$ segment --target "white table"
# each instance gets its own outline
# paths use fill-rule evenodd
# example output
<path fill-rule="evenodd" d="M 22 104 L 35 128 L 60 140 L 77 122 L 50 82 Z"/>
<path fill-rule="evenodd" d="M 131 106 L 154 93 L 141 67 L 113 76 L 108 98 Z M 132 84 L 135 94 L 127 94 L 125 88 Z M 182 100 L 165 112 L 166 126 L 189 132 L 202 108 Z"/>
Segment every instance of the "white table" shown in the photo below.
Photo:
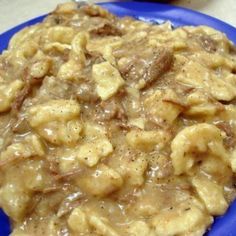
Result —
<path fill-rule="evenodd" d="M 44 14 L 53 10 L 58 3 L 65 2 L 67 0 L 38 0 L 40 1 L 32 0 L 0 0 L 0 33 L 1 33 L 12 27 L 17 25 L 25 21 L 36 17 L 37 16 Z M 236 27 L 236 0 L 174 0 L 171 4 L 182 6 L 196 10 L 218 18 Z"/>

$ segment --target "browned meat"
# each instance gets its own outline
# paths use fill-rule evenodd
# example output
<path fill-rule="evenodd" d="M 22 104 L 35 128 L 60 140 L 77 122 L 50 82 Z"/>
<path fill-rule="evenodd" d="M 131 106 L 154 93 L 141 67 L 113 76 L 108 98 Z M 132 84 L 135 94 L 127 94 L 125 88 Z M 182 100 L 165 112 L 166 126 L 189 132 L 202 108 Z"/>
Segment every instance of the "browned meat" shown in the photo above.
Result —
<path fill-rule="evenodd" d="M 90 32 L 92 35 L 101 36 L 121 36 L 122 34 L 122 32 L 114 25 L 116 24 L 113 24 L 108 21 L 109 22 L 102 22 L 104 23 L 95 28 L 90 31 Z"/>
<path fill-rule="evenodd" d="M 167 156 L 162 155 L 158 156 L 150 156 L 149 171 L 148 173 L 152 178 L 157 179 L 167 178 L 171 176 L 173 172 L 173 167 L 170 158 Z"/>
<path fill-rule="evenodd" d="M 161 48 L 161 49 L 155 52 L 154 53 L 154 57 L 150 62 L 148 70 L 149 81 L 151 82 L 162 76 L 162 75 L 170 69 L 173 61 L 173 54 L 170 50 L 163 48 Z"/>
<path fill-rule="evenodd" d="M 229 47 L 230 54 L 235 55 L 236 55 L 236 46 L 234 45 L 230 45 L 230 49 Z"/>
<path fill-rule="evenodd" d="M 217 48 L 217 42 L 209 36 L 207 35 L 202 35 L 198 37 L 198 41 L 203 49 L 204 49 L 208 52 L 211 53 L 216 52 Z"/>
<path fill-rule="evenodd" d="M 17 111 L 15 112 L 19 111 L 19 110 L 23 103 L 25 99 L 29 94 L 31 91 L 31 87 L 29 83 L 26 83 L 24 87 L 18 94 L 13 104 L 12 103 L 12 108 L 13 112 Z"/>
<path fill-rule="evenodd" d="M 32 89 L 35 85 L 38 85 L 42 83 L 43 79 L 44 78 L 33 78 L 27 77 L 25 80 L 25 84 L 23 89 L 19 92 L 12 106 L 13 113 L 19 111 L 23 103 L 27 96 L 31 93 Z"/>
<path fill-rule="evenodd" d="M 123 106 L 121 104 L 114 100 L 111 100 L 111 102 L 104 104 L 102 104 L 104 110 L 106 114 L 106 118 L 110 119 L 115 118 L 122 120 L 125 119 L 126 116 L 125 113 Z"/>
<path fill-rule="evenodd" d="M 12 124 L 12 131 L 15 133 L 21 134 L 25 132 L 26 131 L 30 131 L 30 128 L 28 123 L 25 117 L 16 117 L 19 119 L 15 119 L 17 120 Z"/>
<path fill-rule="evenodd" d="M 96 102 L 99 98 L 92 85 L 88 82 L 83 82 L 78 88 L 76 94 L 77 99 L 81 102 Z"/>
<path fill-rule="evenodd" d="M 235 133 L 234 133 L 232 128 L 229 122 L 224 121 L 220 121 L 216 123 L 216 126 L 220 129 L 226 133 L 226 137 L 224 141 L 225 146 L 228 148 L 234 148 L 236 144 L 236 138 Z"/>
<path fill-rule="evenodd" d="M 109 100 L 101 102 L 98 106 L 99 108 L 96 116 L 98 120 L 102 121 L 114 119 L 117 119 L 122 121 L 127 119 L 126 113 L 122 105 L 118 100 L 119 99 L 109 99 Z"/>
<path fill-rule="evenodd" d="M 144 88 L 145 87 L 161 77 L 164 74 L 169 71 L 172 65 L 173 59 L 173 55 L 172 51 L 166 48 L 159 48 L 154 50 L 146 52 L 134 52 L 135 54 L 134 55 L 129 57 L 127 61 L 129 62 L 126 64 L 119 65 L 119 68 L 120 72 L 124 78 L 125 79 L 132 82 L 132 81 L 139 82 L 140 80 L 144 80 L 145 82 Z"/>

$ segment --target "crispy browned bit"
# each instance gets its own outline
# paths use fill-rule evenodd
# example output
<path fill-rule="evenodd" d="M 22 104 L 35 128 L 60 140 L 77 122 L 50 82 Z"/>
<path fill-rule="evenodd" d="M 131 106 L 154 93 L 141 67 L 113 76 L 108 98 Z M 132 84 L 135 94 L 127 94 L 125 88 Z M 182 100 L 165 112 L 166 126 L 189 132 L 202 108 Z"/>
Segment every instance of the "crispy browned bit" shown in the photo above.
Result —
<path fill-rule="evenodd" d="M 220 129 L 225 132 L 226 136 L 225 140 L 224 138 L 224 143 L 226 147 L 230 149 L 235 147 L 236 143 L 236 136 L 233 130 L 233 128 L 230 124 L 229 122 L 223 121 L 219 121 L 214 124 Z"/>

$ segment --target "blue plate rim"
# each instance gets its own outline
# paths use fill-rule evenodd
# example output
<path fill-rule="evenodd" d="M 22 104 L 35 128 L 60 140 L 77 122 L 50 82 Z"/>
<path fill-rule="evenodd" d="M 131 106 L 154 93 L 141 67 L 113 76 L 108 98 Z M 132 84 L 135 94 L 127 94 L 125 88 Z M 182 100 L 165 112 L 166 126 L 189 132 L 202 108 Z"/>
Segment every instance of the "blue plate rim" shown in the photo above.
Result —
<path fill-rule="evenodd" d="M 176 27 L 187 25 L 194 25 L 192 26 L 201 25 L 207 25 L 225 33 L 230 40 L 236 45 L 236 27 L 233 26 L 227 23 L 212 16 L 199 12 L 193 10 L 188 8 L 161 3 L 146 2 L 132 1 L 126 1 L 122 2 L 102 2 L 98 4 L 108 8 L 113 12 L 119 12 L 117 16 L 123 16 L 128 13 L 133 13 L 130 15 L 134 15 L 134 12 L 138 13 L 142 13 L 146 19 L 153 19 L 155 22 L 155 18 L 160 18 L 160 15 L 162 20 L 171 20 L 171 22 L 174 22 Z M 0 34 L 0 38 L 7 39 L 9 40 L 18 30 L 24 27 L 32 25 L 40 22 L 48 14 L 44 14 L 44 15 L 34 18 L 28 21 L 22 23 Z M 6 44 L 0 44 L 0 52 L 6 48 Z M 149 12 L 153 16 L 151 17 L 148 16 Z M 135 7 L 137 9 L 131 9 Z M 153 8 L 155 10 L 153 13 Z M 143 11 L 139 9 L 143 9 Z"/>
<path fill-rule="evenodd" d="M 169 20 L 173 23 L 175 27 L 186 25 L 207 25 L 225 33 L 230 40 L 236 44 L 236 28 L 220 20 L 202 13 L 189 9 L 173 5 L 149 2 L 114 2 L 98 3 L 108 9 L 115 14 L 119 16 L 130 15 L 144 20 L 153 21 L 159 23 L 164 21 Z M 207 234 L 209 236 L 232 236 L 236 235 L 236 219 L 236 200 L 230 206 L 227 212 L 224 216 L 218 217 L 216 219 L 210 230 Z M 8 43 L 11 37 L 17 32 L 24 27 L 33 25 L 41 22 L 47 14 L 46 14 L 20 24 L 8 30 L 0 35 L 0 52 L 7 48 Z M 0 211 L 0 219 L 4 219 L 0 224 L 0 235 L 5 236 L 9 235 L 9 221 L 4 215 L 2 211 Z"/>

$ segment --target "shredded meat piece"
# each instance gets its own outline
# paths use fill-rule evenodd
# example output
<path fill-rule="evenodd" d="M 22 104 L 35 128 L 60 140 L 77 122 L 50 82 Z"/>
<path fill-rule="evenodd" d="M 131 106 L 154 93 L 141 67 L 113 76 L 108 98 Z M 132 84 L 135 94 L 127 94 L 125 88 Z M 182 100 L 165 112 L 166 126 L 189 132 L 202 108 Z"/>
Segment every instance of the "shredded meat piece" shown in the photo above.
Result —
<path fill-rule="evenodd" d="M 231 44 L 230 43 L 229 50 L 230 54 L 232 55 L 236 55 L 236 46 Z"/>
<path fill-rule="evenodd" d="M 92 85 L 87 82 L 83 82 L 85 83 L 81 83 L 81 84 L 77 90 L 76 95 L 77 99 L 81 102 L 81 101 L 84 102 L 94 102 L 98 101 L 99 98 Z"/>
<path fill-rule="evenodd" d="M 163 74 L 169 71 L 172 65 L 173 59 L 173 53 L 170 49 L 164 48 L 159 48 L 155 50 L 153 50 L 145 54 L 133 52 L 135 56 L 131 56 L 131 58 L 129 58 L 129 63 L 120 67 L 119 68 L 120 72 L 125 79 L 128 80 L 133 81 L 137 81 L 144 80 L 145 84 L 144 88 L 148 85 L 160 78 Z"/>
<path fill-rule="evenodd" d="M 27 130 L 29 131 L 30 129 L 26 119 L 24 117 L 22 118 L 18 118 L 12 125 L 12 131 L 15 133 L 23 133 Z"/>
<path fill-rule="evenodd" d="M 97 120 L 104 121 L 113 119 L 117 119 L 123 121 L 127 119 L 127 116 L 124 108 L 120 102 L 116 99 L 109 99 L 111 100 L 104 101 L 99 104 L 100 110 L 98 110 L 97 117 L 96 115 Z"/>
<path fill-rule="evenodd" d="M 233 128 L 231 126 L 229 122 L 224 121 L 220 121 L 216 123 L 216 126 L 220 129 L 226 133 L 226 138 L 224 139 L 224 143 L 226 147 L 230 149 L 235 147 L 236 143 L 236 137 L 234 131 L 233 133 Z"/>
<path fill-rule="evenodd" d="M 127 131 L 129 131 L 133 126 L 129 124 L 126 123 L 128 122 L 119 122 L 118 125 L 120 128 L 121 129 Z"/>
<path fill-rule="evenodd" d="M 0 146 L 0 151 L 2 151 L 6 149 L 8 145 L 9 146 L 12 142 L 12 134 L 13 136 L 12 128 L 14 125 L 16 121 L 16 118 L 14 117 L 12 117 L 7 124 L 5 123 L 2 124 L 1 129 L 4 132 L 1 135 L 1 139 L 3 140 L 3 144 L 2 142 Z"/>
<path fill-rule="evenodd" d="M 230 105 L 231 104 L 236 105 L 236 98 L 235 98 L 230 101 L 222 101 L 224 100 L 218 101 L 222 106 L 226 105 Z"/>
<path fill-rule="evenodd" d="M 61 217 L 62 217 L 70 212 L 79 205 L 80 205 L 82 200 L 84 200 L 84 196 L 78 192 L 73 194 L 72 194 L 67 197 L 64 201 L 62 201 L 59 207 L 56 215 L 60 218 Z"/>
<path fill-rule="evenodd" d="M 31 91 L 31 87 L 29 83 L 25 83 L 25 85 L 23 89 L 19 92 L 13 104 L 12 105 L 12 110 L 17 112 L 17 110 L 18 112 L 23 103 L 25 99 Z"/>
<path fill-rule="evenodd" d="M 65 179 L 66 179 L 67 182 L 68 178 L 80 175 L 83 171 L 81 168 L 77 168 L 79 169 L 75 169 L 66 173 L 62 174 L 58 174 L 54 175 L 55 182 L 56 181 L 61 181 Z"/>
<path fill-rule="evenodd" d="M 150 77 L 149 82 L 151 82 L 156 79 L 160 77 L 166 72 L 170 69 L 173 61 L 173 53 L 169 49 L 161 48 L 161 49 L 154 53 L 154 57 L 151 61 L 150 65 L 148 69 L 148 73 L 149 77 Z"/>
<path fill-rule="evenodd" d="M 0 57 L 0 206 L 14 223 L 12 229 L 12 235 L 110 235 L 176 235 L 203 234 L 210 226 L 213 216 L 223 214 L 236 196 L 236 165 L 233 154 L 236 146 L 236 98 L 234 98 L 234 77 L 231 73 L 235 73 L 236 50 L 231 42 L 222 34 L 204 26 L 173 29 L 169 23 L 159 25 L 146 23 L 129 17 L 119 18 L 98 6 L 69 3 L 60 6 L 41 23 L 19 32 L 11 41 L 10 46 Z M 229 162 L 225 163 L 219 158 L 214 158 L 218 149 L 224 157 L 228 157 Z M 213 86 L 217 89 L 223 85 L 222 91 L 212 93 Z M 208 66 L 203 68 L 201 59 L 205 56 L 204 61 Z M 217 68 L 210 68 L 215 63 Z"/>
<path fill-rule="evenodd" d="M 122 34 L 122 32 L 113 24 L 108 21 L 109 22 L 102 22 L 104 23 L 95 28 L 90 31 L 91 34 L 94 35 L 99 36 L 97 35 L 102 36 L 121 36 Z"/>
<path fill-rule="evenodd" d="M 116 114 L 120 112 L 119 110 L 119 106 L 113 99 L 110 101 L 106 101 L 101 103 L 101 106 L 104 112 L 104 118 L 107 119 L 111 119 L 116 116 Z"/>
<path fill-rule="evenodd" d="M 35 85 L 40 85 L 42 83 L 43 79 L 44 78 L 31 78 L 29 75 L 27 70 L 25 71 L 26 75 L 24 79 L 25 83 L 24 87 L 23 88 L 18 94 L 13 104 L 12 105 L 12 109 L 13 113 L 17 113 L 20 109 L 23 103 L 27 96 L 31 93 L 32 89 Z"/>
<path fill-rule="evenodd" d="M 48 187 L 44 188 L 42 192 L 45 193 L 49 193 L 57 191 L 61 189 L 61 187 L 59 186 L 50 186 L 52 187 Z"/>
<path fill-rule="evenodd" d="M 216 41 L 209 36 L 207 35 L 202 35 L 198 37 L 198 41 L 202 47 L 204 49 L 208 52 L 211 53 L 216 52 L 217 48 L 217 44 Z"/>

